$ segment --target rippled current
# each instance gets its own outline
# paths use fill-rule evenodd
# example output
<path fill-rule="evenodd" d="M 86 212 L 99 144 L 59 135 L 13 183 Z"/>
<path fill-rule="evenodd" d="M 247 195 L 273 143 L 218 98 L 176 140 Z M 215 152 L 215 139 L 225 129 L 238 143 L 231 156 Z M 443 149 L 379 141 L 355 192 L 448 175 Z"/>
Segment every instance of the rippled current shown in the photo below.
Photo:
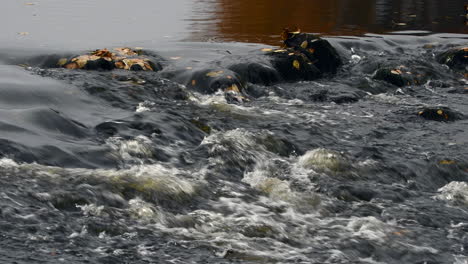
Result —
<path fill-rule="evenodd" d="M 87 71 L 44 67 L 41 60 L 54 57 L 55 52 L 10 50 L 0 53 L 0 238 L 0 263 L 394 263 L 468 263 L 468 122 L 466 117 L 449 123 L 422 119 L 417 113 L 424 107 L 447 107 L 467 116 L 467 79 L 438 62 L 433 57 L 451 47 L 467 45 L 467 36 L 446 34 L 419 36 L 379 35 L 369 34 L 361 37 L 336 37 L 328 39 L 345 62 L 337 74 L 314 81 L 275 84 L 270 86 L 249 84 L 247 91 L 250 100 L 240 104 L 229 104 L 222 94 L 199 94 L 171 77 L 181 68 L 195 69 L 226 65 L 244 56 L 254 57 L 264 45 L 233 43 L 178 43 L 168 48 L 151 50 L 161 56 L 164 68 L 161 72 Z M 430 68 L 431 75 L 426 82 L 400 88 L 371 78 L 375 71 L 384 65 Z M 83 51 L 69 50 L 72 55 Z"/>

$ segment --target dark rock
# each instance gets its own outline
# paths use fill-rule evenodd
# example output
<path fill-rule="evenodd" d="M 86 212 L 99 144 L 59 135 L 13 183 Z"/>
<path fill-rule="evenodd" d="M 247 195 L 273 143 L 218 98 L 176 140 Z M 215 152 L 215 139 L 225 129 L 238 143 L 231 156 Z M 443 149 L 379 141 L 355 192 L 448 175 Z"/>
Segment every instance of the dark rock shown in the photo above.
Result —
<path fill-rule="evenodd" d="M 290 81 L 292 82 L 304 80 L 314 80 L 320 78 L 322 75 L 319 69 L 309 60 L 307 56 L 302 53 L 295 51 L 292 49 L 279 49 L 267 53 L 266 55 L 271 57 L 271 61 L 273 66 L 279 73 L 284 81 Z"/>
<path fill-rule="evenodd" d="M 353 103 L 358 101 L 360 97 L 355 94 L 351 93 L 344 93 L 346 94 L 342 94 L 334 96 L 330 96 L 330 101 L 332 101 L 336 103 L 337 104 Z"/>
<path fill-rule="evenodd" d="M 115 67 L 114 63 L 103 58 L 98 58 L 100 59 L 93 60 L 89 59 L 83 67 L 83 69 L 88 70 L 113 70 Z"/>
<path fill-rule="evenodd" d="M 454 111 L 446 107 L 439 107 L 437 108 L 425 108 L 419 111 L 418 114 L 421 117 L 428 120 L 439 121 L 453 121 L 458 120 L 463 118 L 463 114 Z"/>
<path fill-rule="evenodd" d="M 225 92 L 227 101 L 237 101 L 241 102 L 247 99 L 246 98 L 244 91 L 245 84 L 238 74 L 230 70 L 226 69 L 205 69 L 193 72 L 189 80 L 186 85 L 190 89 L 192 89 L 203 94 L 211 94 L 215 93 L 220 90 Z"/>
<path fill-rule="evenodd" d="M 264 64 L 255 62 L 249 63 L 240 63 L 229 66 L 229 69 L 238 74 L 246 81 L 254 84 L 271 85 L 280 81 L 281 78 L 278 72 L 274 68 L 269 65 Z"/>
<path fill-rule="evenodd" d="M 412 74 L 408 72 L 403 71 L 399 69 L 384 68 L 382 69 L 377 70 L 373 77 L 373 78 L 377 80 L 381 80 L 399 87 L 402 87 L 407 85 L 411 85 L 414 81 L 412 78 Z"/>
<path fill-rule="evenodd" d="M 452 69 L 461 71 L 465 71 L 467 70 L 468 62 L 468 47 L 463 47 L 461 48 L 457 48 L 451 49 L 438 55 L 436 58 L 438 62 L 442 64 L 446 64 L 448 66 Z"/>
<path fill-rule="evenodd" d="M 291 32 L 286 29 L 282 35 L 285 47 L 293 49 L 307 56 L 310 61 L 323 73 L 336 73 L 338 68 L 342 63 L 341 59 L 338 53 L 328 41 L 309 33 Z"/>

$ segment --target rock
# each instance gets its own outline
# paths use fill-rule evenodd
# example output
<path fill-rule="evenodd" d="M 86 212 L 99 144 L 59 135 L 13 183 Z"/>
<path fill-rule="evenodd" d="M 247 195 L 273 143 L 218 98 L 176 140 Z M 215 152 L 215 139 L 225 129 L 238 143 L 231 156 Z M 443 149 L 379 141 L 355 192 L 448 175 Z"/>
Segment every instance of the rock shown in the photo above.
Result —
<path fill-rule="evenodd" d="M 468 47 L 460 47 L 462 48 L 457 48 L 451 49 L 438 55 L 436 58 L 439 63 L 444 64 L 445 64 L 454 70 L 464 71 L 466 72 L 467 71 L 468 61 Z"/>
<path fill-rule="evenodd" d="M 283 48 L 277 49 L 266 48 L 262 50 L 263 54 L 269 57 L 269 62 L 248 61 L 231 65 L 229 68 L 237 73 L 248 82 L 257 84 L 270 85 L 281 81 L 292 82 L 306 80 L 314 80 L 322 77 L 324 73 L 336 73 L 338 68 L 342 63 L 340 56 L 335 49 L 331 46 L 329 42 L 312 34 L 296 32 L 292 32 L 285 30 L 282 35 L 284 43 Z"/>
<path fill-rule="evenodd" d="M 140 50 L 133 50 L 129 48 L 115 48 L 112 52 L 106 49 L 96 50 L 88 54 L 76 56 L 69 59 L 65 58 L 61 58 L 57 63 L 57 66 L 69 69 L 101 70 L 107 70 L 120 69 L 136 71 L 157 71 L 162 69 L 161 65 L 152 61 L 144 56 L 144 52 Z"/>
<path fill-rule="evenodd" d="M 228 101 L 236 101 L 241 102 L 247 100 L 247 98 L 244 93 L 245 84 L 239 76 L 239 75 L 232 71 L 227 69 L 206 69 L 193 72 L 189 80 L 186 85 L 190 89 L 192 89 L 200 93 L 205 94 L 212 94 L 220 91 L 224 92 Z"/>
<path fill-rule="evenodd" d="M 310 61 L 323 73 L 336 73 L 338 68 L 342 63 L 341 59 L 338 53 L 328 41 L 309 33 L 301 33 L 300 30 L 290 31 L 289 29 L 285 29 L 282 34 L 282 37 L 285 47 L 290 48 L 303 54 L 307 56 Z"/>
<path fill-rule="evenodd" d="M 254 84 L 271 85 L 280 81 L 281 77 L 278 72 L 272 66 L 264 64 L 257 62 L 249 62 L 245 63 L 238 63 L 227 67 L 234 72 L 240 75 L 246 81 Z"/>
<path fill-rule="evenodd" d="M 398 66 L 400 67 L 390 68 L 386 68 L 378 69 L 375 73 L 372 79 L 381 80 L 399 87 L 402 87 L 407 85 L 418 84 L 421 82 L 416 77 L 416 76 L 405 67 L 403 66 Z"/>
<path fill-rule="evenodd" d="M 302 156 L 298 160 L 298 165 L 304 168 L 309 169 L 311 168 L 319 171 L 342 172 L 349 170 L 351 168 L 351 164 L 349 160 L 346 156 L 339 152 L 322 148 L 316 148 L 318 149 L 311 150 L 307 152 Z"/>
<path fill-rule="evenodd" d="M 439 121 L 453 121 L 458 120 L 463 118 L 463 114 L 454 111 L 446 107 L 439 107 L 435 108 L 427 108 L 421 109 L 418 113 L 419 116 L 423 118 L 428 120 Z"/>
<path fill-rule="evenodd" d="M 270 56 L 272 65 L 279 73 L 282 79 L 283 80 L 292 82 L 304 80 L 314 80 L 320 78 L 322 75 L 319 69 L 311 62 L 307 56 L 293 49 L 278 49 L 276 50 L 268 51 L 265 55 Z"/>

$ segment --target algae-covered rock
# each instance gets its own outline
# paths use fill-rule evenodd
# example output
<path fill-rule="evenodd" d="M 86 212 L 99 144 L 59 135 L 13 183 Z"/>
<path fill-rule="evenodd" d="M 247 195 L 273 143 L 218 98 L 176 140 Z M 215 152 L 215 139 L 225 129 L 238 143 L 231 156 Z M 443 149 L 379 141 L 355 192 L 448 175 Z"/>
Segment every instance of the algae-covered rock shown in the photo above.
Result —
<path fill-rule="evenodd" d="M 320 148 L 309 151 L 299 158 L 298 163 L 301 167 L 314 169 L 320 171 L 343 172 L 351 168 L 350 162 L 342 153 L 335 151 L 322 148 Z"/>
<path fill-rule="evenodd" d="M 457 48 L 451 49 L 440 54 L 436 57 L 436 58 L 439 63 L 445 64 L 451 68 L 452 69 L 462 71 L 467 71 L 468 61 L 468 47 L 461 47 Z"/>
<path fill-rule="evenodd" d="M 418 110 L 418 115 L 423 118 L 428 120 L 439 121 L 453 121 L 458 120 L 463 118 L 463 114 L 457 112 L 447 107 L 429 107 L 421 109 L 419 112 Z"/>
<path fill-rule="evenodd" d="M 136 71 L 157 71 L 162 69 L 161 65 L 150 60 L 149 58 L 145 57 L 143 51 L 139 50 L 134 50 L 130 48 L 116 48 L 112 51 L 105 49 L 100 49 L 83 55 L 75 56 L 69 59 L 64 57 L 57 62 L 57 66 L 69 69 L 101 70 L 107 70 L 120 69 Z"/>

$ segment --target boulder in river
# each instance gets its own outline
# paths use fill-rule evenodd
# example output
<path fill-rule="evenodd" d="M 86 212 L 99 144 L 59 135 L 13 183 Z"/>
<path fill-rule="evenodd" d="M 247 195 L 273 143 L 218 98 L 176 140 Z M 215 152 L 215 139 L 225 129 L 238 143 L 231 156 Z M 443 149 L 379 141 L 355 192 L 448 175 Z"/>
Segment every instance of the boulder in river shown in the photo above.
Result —
<path fill-rule="evenodd" d="M 411 85 L 424 83 L 425 75 L 416 71 L 411 70 L 404 66 L 382 68 L 377 70 L 374 75 L 373 78 L 377 80 L 381 80 L 399 87 L 407 86 Z"/>
<path fill-rule="evenodd" d="M 293 49 L 277 49 L 275 50 L 266 50 L 266 55 L 271 57 L 271 62 L 274 68 L 277 70 L 284 81 L 291 81 L 312 80 L 319 79 L 322 75 L 322 73 L 306 55 Z"/>
<path fill-rule="evenodd" d="M 264 63 L 258 62 L 243 62 L 241 63 L 237 63 L 229 66 L 228 68 L 243 77 L 246 81 L 254 84 L 271 85 L 280 81 L 281 77 L 276 69 L 271 66 Z"/>
<path fill-rule="evenodd" d="M 468 47 L 462 47 L 460 48 L 454 48 L 440 54 L 436 57 L 437 61 L 440 63 L 445 64 L 451 68 L 452 69 L 462 71 L 467 71 L 468 61 Z"/>
<path fill-rule="evenodd" d="M 143 51 L 129 48 L 116 48 L 112 51 L 105 49 L 99 49 L 84 55 L 75 56 L 69 59 L 65 58 L 60 59 L 57 63 L 58 66 L 69 69 L 103 70 L 108 70 L 119 69 L 137 71 L 157 71 L 162 69 L 161 65 L 150 60 L 149 58 L 145 57 Z"/>
<path fill-rule="evenodd" d="M 299 30 L 293 31 L 286 29 L 282 32 L 283 45 L 280 49 L 266 48 L 262 49 L 263 54 L 269 58 L 268 62 L 262 61 L 249 61 L 234 64 L 228 67 L 243 77 L 246 81 L 257 84 L 270 85 L 281 81 L 292 82 L 306 80 L 314 80 L 323 76 L 323 74 L 334 74 L 342 64 L 341 58 L 336 50 L 328 41 L 310 33 L 301 33 Z"/>
<path fill-rule="evenodd" d="M 228 101 L 233 101 L 242 102 L 247 100 L 244 91 L 245 84 L 242 80 L 239 75 L 234 72 L 227 69 L 204 69 L 202 70 L 194 71 L 186 85 L 187 87 L 203 94 L 212 94 L 220 91 L 224 92 Z"/>
<path fill-rule="evenodd" d="M 310 33 L 302 33 L 299 29 L 294 30 L 284 29 L 282 36 L 284 47 L 292 49 L 303 54 L 308 57 L 311 62 L 323 73 L 336 73 L 338 68 L 342 63 L 341 59 L 338 53 L 332 45 L 328 41 Z"/>
<path fill-rule="evenodd" d="M 446 107 L 429 107 L 423 109 L 418 112 L 418 115 L 423 118 L 428 120 L 439 121 L 453 121 L 458 120 L 463 118 L 463 115 Z"/>

